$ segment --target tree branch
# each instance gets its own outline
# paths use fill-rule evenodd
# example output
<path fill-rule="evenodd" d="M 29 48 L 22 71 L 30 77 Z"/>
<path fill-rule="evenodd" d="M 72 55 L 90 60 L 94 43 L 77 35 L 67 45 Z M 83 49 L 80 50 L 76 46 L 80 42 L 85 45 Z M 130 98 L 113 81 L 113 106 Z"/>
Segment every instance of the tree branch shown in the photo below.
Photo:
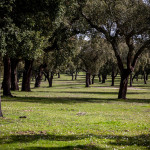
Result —
<path fill-rule="evenodd" d="M 132 70 L 131 62 L 132 60 L 134 48 L 133 41 L 131 41 L 131 35 L 127 35 L 129 36 L 126 36 L 125 41 L 126 39 L 126 43 L 129 49 L 127 57 L 127 68 L 131 70 Z"/>
<path fill-rule="evenodd" d="M 112 39 L 111 44 L 115 53 L 115 55 L 117 59 L 118 66 L 121 72 L 123 72 L 124 68 L 123 63 L 120 56 L 118 52 L 118 45 L 116 39 L 117 38 L 113 38 L 113 41 Z"/>
<path fill-rule="evenodd" d="M 145 42 L 139 49 L 135 55 L 132 63 L 132 67 L 134 68 L 139 57 L 146 48 L 150 47 L 150 40 L 149 40 L 145 41 Z"/>

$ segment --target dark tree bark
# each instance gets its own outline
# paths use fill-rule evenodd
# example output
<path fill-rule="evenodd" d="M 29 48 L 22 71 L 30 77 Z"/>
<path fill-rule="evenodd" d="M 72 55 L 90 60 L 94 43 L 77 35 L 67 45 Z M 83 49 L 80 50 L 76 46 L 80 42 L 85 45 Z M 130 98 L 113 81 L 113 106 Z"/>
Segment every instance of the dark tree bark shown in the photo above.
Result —
<path fill-rule="evenodd" d="M 38 73 L 35 79 L 35 87 L 40 87 L 41 81 L 42 81 L 43 71 L 45 67 L 46 69 L 47 65 L 45 64 L 41 64 L 43 65 L 40 65 Z"/>
<path fill-rule="evenodd" d="M 60 78 L 60 73 L 58 71 L 58 78 Z"/>
<path fill-rule="evenodd" d="M 130 73 L 130 87 L 132 87 L 132 80 L 133 82 L 132 77 L 132 73 Z"/>
<path fill-rule="evenodd" d="M 75 76 L 75 80 L 77 80 L 78 72 L 76 70 Z"/>
<path fill-rule="evenodd" d="M 89 85 L 91 85 L 92 84 L 91 79 L 91 74 L 89 74 Z"/>
<path fill-rule="evenodd" d="M 129 70 L 125 69 L 124 69 L 121 74 L 121 79 L 119 92 L 118 97 L 118 99 L 126 99 L 127 89 L 128 83 L 128 79 L 131 72 Z"/>
<path fill-rule="evenodd" d="M 11 59 L 11 90 L 16 91 L 20 90 L 19 89 L 18 82 L 17 70 L 17 66 L 19 62 L 19 60 L 17 59 Z"/>
<path fill-rule="evenodd" d="M 105 83 L 106 77 L 106 75 L 104 74 L 102 74 L 102 83 Z"/>
<path fill-rule="evenodd" d="M 147 84 L 146 76 L 145 72 L 143 73 L 144 79 L 144 84 Z"/>
<path fill-rule="evenodd" d="M 3 95 L 6 96 L 12 96 L 10 89 L 11 85 L 11 61 L 9 57 L 7 56 L 5 56 L 3 60 L 4 64 L 4 77 L 2 85 L 3 89 Z"/>
<path fill-rule="evenodd" d="M 136 74 L 132 77 L 132 83 L 137 76 L 136 75 Z"/>
<path fill-rule="evenodd" d="M 87 71 L 86 73 L 86 87 L 89 87 L 90 83 L 89 85 L 90 79 L 90 75 Z"/>
<path fill-rule="evenodd" d="M 101 76 L 102 75 L 98 74 L 99 82 L 101 82 Z"/>
<path fill-rule="evenodd" d="M 52 87 L 53 80 L 53 76 L 54 76 L 53 72 L 51 72 L 51 76 L 48 81 L 49 81 L 49 87 Z"/>
<path fill-rule="evenodd" d="M 30 86 L 31 77 L 32 73 L 32 68 L 34 60 L 28 60 L 26 58 L 25 62 L 25 65 L 23 75 L 22 87 L 22 91 L 26 91 L 27 92 L 31 91 Z"/>
<path fill-rule="evenodd" d="M 92 78 L 92 84 L 94 84 L 95 75 L 93 75 Z"/>
<path fill-rule="evenodd" d="M 111 78 L 112 76 L 112 82 L 111 86 L 114 86 L 115 77 L 114 68 L 112 66 L 112 73 Z"/>
<path fill-rule="evenodd" d="M 51 72 L 51 78 L 48 71 L 45 72 L 43 72 L 45 76 L 45 77 L 48 81 L 49 85 L 49 87 L 52 87 L 53 79 L 54 74 L 55 73 Z"/>
<path fill-rule="evenodd" d="M 72 72 L 71 76 L 72 74 L 72 82 L 74 79 L 74 74 Z"/>
<path fill-rule="evenodd" d="M 134 80 L 135 78 L 137 82 L 138 80 L 138 78 L 139 72 L 135 72 L 134 76 L 132 78 L 132 84 Z"/>
<path fill-rule="evenodd" d="M 45 77 L 45 82 L 47 79 L 50 86 L 50 82 L 48 81 L 50 81 L 49 72 L 47 71 L 43 71 L 43 73 Z"/>

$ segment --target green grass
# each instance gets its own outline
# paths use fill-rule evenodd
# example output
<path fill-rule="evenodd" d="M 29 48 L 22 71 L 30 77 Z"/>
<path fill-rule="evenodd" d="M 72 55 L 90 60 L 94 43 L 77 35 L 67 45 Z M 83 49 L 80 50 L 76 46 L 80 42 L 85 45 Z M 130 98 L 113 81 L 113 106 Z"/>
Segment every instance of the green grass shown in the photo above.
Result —
<path fill-rule="evenodd" d="M 32 92 L 12 92 L 15 97 L 14 98 L 2 97 L 2 106 L 4 118 L 0 118 L 0 150 L 13 150 L 11 149 L 20 150 L 74 150 L 104 150 L 129 149 L 133 150 L 150 149 L 150 82 L 146 85 L 144 85 L 142 80 L 133 84 L 133 88 L 129 88 L 127 96 L 128 100 L 118 100 L 117 97 L 119 82 L 119 78 L 116 79 L 115 88 L 110 87 L 111 81 L 109 77 L 105 84 L 98 83 L 98 79 L 96 79 L 96 83 L 89 88 L 85 88 L 84 81 L 84 75 L 80 73 L 77 81 L 71 81 L 71 77 L 63 74 L 60 79 L 54 78 L 54 86 L 49 89 L 47 82 L 42 82 L 41 88 L 33 88 L 34 83 L 31 84 L 32 88 Z M 26 118 L 18 118 L 21 116 L 26 116 Z"/>

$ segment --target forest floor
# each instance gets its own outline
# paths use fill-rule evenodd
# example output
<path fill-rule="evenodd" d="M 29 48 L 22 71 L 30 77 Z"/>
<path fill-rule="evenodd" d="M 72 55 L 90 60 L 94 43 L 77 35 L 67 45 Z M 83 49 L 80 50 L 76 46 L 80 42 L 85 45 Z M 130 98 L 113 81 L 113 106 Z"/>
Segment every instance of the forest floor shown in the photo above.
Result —
<path fill-rule="evenodd" d="M 119 82 L 119 78 L 116 79 L 115 86 L 111 88 L 111 79 L 109 77 L 105 84 L 99 83 L 97 77 L 94 84 L 89 88 L 85 88 L 85 76 L 80 73 L 76 81 L 71 81 L 71 77 L 67 75 L 61 75 L 61 78 L 54 77 L 53 87 L 49 89 L 48 83 L 43 81 L 40 88 L 34 88 L 34 82 L 32 82 L 32 92 L 11 92 L 16 97 L 10 98 L 6 97 L 2 97 L 2 107 L 4 118 L 0 118 L 0 150 L 75 150 L 117 150 L 122 149 L 135 150 L 150 149 L 150 80 L 146 86 L 141 79 L 137 82 L 133 82 L 133 88 L 129 88 L 126 100 L 118 100 L 117 98 Z"/>

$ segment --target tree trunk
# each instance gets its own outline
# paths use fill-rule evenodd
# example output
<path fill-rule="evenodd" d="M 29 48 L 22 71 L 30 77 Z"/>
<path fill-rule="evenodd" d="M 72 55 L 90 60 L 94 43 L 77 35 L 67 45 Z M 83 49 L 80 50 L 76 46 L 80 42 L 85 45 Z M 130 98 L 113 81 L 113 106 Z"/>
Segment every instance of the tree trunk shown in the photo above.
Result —
<path fill-rule="evenodd" d="M 102 83 L 105 83 L 106 77 L 106 75 L 104 74 L 102 74 Z"/>
<path fill-rule="evenodd" d="M 60 73 L 58 71 L 58 78 L 60 78 Z"/>
<path fill-rule="evenodd" d="M 49 87 L 52 87 L 53 79 L 53 74 L 54 76 L 53 72 L 51 72 L 51 76 L 48 81 L 49 81 Z"/>
<path fill-rule="evenodd" d="M 74 79 L 74 74 L 72 72 L 72 82 Z"/>
<path fill-rule="evenodd" d="M 43 75 L 42 70 L 40 67 L 39 70 L 37 77 L 35 79 L 35 87 L 40 87 L 41 82 L 42 78 Z"/>
<path fill-rule="evenodd" d="M 25 62 L 25 66 L 23 74 L 22 89 L 22 91 L 27 91 L 27 92 L 31 91 L 30 86 L 31 76 L 32 72 L 33 60 L 27 60 L 26 58 Z"/>
<path fill-rule="evenodd" d="M 118 99 L 126 99 L 127 89 L 128 84 L 128 80 L 130 73 L 130 71 L 126 69 L 124 69 L 121 74 L 120 88 L 119 90 Z"/>
<path fill-rule="evenodd" d="M 43 73 L 45 77 L 45 82 L 47 80 L 49 84 L 50 87 L 50 80 L 49 73 L 50 72 L 47 71 L 43 72 Z"/>
<path fill-rule="evenodd" d="M 94 84 L 95 75 L 93 75 L 92 78 L 92 84 Z"/>
<path fill-rule="evenodd" d="M 41 81 L 42 81 L 43 71 L 45 67 L 46 69 L 47 65 L 46 64 L 42 65 L 44 64 L 40 65 L 39 69 L 38 74 L 35 79 L 35 87 L 40 87 Z"/>
<path fill-rule="evenodd" d="M 147 84 L 146 76 L 145 71 L 143 75 L 144 77 L 144 84 Z"/>
<path fill-rule="evenodd" d="M 102 75 L 98 74 L 99 82 L 101 82 L 101 76 Z"/>
<path fill-rule="evenodd" d="M 132 80 L 133 82 L 132 77 L 132 73 L 130 73 L 130 87 L 132 87 Z"/>
<path fill-rule="evenodd" d="M 3 60 L 4 64 L 4 77 L 2 85 L 3 89 L 3 95 L 6 96 L 12 96 L 11 91 L 10 93 L 11 81 L 11 61 L 9 57 L 7 56 L 5 56 Z"/>
<path fill-rule="evenodd" d="M 136 77 L 136 73 L 132 78 L 132 83 Z"/>
<path fill-rule="evenodd" d="M 89 74 L 89 84 L 90 86 L 92 82 L 91 81 L 91 74 Z"/>
<path fill-rule="evenodd" d="M 114 68 L 112 66 L 112 76 L 111 74 L 112 78 L 112 82 L 111 86 L 114 86 L 114 82 L 115 78 Z"/>
<path fill-rule="evenodd" d="M 90 80 L 89 82 L 90 78 L 90 74 L 86 72 L 86 87 L 89 87 L 89 84 Z"/>
<path fill-rule="evenodd" d="M 77 80 L 78 72 L 76 70 L 75 76 L 75 80 Z"/>
<path fill-rule="evenodd" d="M 20 90 L 19 89 L 18 82 L 17 70 L 17 66 L 19 62 L 19 60 L 17 59 L 11 59 L 11 90 L 16 91 Z"/>

